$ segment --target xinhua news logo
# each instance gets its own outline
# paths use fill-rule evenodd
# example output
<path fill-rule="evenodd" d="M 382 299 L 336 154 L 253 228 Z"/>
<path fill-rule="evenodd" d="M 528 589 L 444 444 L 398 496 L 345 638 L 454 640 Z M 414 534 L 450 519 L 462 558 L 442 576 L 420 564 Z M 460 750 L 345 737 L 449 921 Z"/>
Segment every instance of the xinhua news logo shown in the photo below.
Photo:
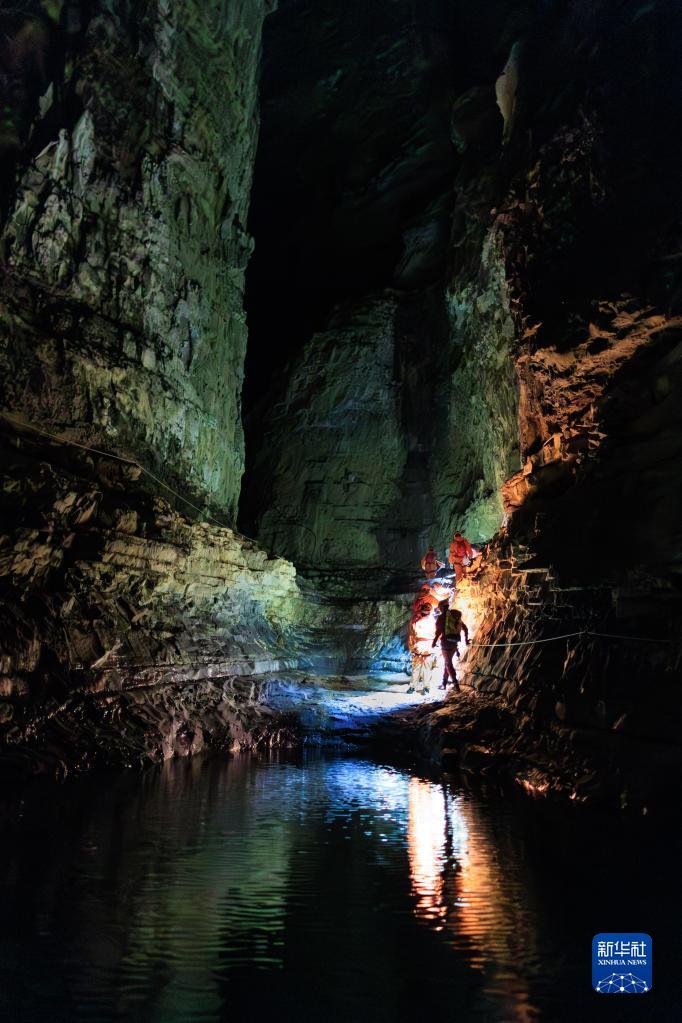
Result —
<path fill-rule="evenodd" d="M 646 933 L 600 933 L 594 936 L 592 943 L 592 986 L 598 994 L 644 994 L 652 989 L 652 938 Z"/>

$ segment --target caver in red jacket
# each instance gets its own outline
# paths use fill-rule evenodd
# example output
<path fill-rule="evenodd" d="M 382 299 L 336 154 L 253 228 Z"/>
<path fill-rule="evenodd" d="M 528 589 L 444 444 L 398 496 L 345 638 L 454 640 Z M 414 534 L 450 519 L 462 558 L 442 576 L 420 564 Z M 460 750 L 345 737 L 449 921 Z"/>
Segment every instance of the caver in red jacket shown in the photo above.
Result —
<path fill-rule="evenodd" d="M 436 574 L 439 567 L 443 567 L 443 563 L 437 560 L 434 549 L 431 545 L 421 561 L 421 566 L 425 573 L 428 579 L 432 579 Z"/>
<path fill-rule="evenodd" d="M 467 566 L 466 561 L 470 564 L 473 559 L 473 549 L 469 541 L 460 532 L 456 532 L 449 548 L 449 559 L 450 564 L 453 568 L 457 580 L 466 578 L 467 574 Z"/>

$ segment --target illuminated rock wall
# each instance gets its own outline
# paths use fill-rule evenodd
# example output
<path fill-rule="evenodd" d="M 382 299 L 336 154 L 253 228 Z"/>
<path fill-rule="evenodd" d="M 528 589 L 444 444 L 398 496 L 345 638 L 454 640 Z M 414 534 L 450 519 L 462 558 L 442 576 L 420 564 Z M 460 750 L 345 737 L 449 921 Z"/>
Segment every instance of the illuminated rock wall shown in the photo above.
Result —
<path fill-rule="evenodd" d="M 246 338 L 243 304 L 244 272 L 252 247 L 245 229 L 257 132 L 257 81 L 265 1 L 112 4 L 104 1 L 93 4 L 28 4 L 25 11 L 3 13 L 6 103 L 12 127 L 2 136 L 5 188 L 0 235 L 4 268 L 0 309 L 2 405 L 40 425 L 142 460 L 166 479 L 234 518 L 243 466 L 243 436 L 240 405 Z"/>
<path fill-rule="evenodd" d="M 244 272 L 252 246 L 245 227 L 258 125 L 257 86 L 265 2 L 42 3 L 32 0 L 0 11 L 3 118 L 0 142 L 2 280 L 0 290 L 0 404 L 13 418 L 2 422 L 2 488 L 0 496 L 0 711 L 3 760 L 45 766 L 134 761 L 182 749 L 195 748 L 210 737 L 221 745 L 258 740 L 258 684 L 236 679 L 304 662 L 301 604 L 294 568 L 217 523 L 234 521 L 243 465 L 241 398 L 246 335 L 243 305 Z M 19 421 L 102 450 L 136 459 L 182 495 L 214 513 L 214 523 L 187 520 L 188 506 L 130 464 L 113 461 L 17 427 Z"/>

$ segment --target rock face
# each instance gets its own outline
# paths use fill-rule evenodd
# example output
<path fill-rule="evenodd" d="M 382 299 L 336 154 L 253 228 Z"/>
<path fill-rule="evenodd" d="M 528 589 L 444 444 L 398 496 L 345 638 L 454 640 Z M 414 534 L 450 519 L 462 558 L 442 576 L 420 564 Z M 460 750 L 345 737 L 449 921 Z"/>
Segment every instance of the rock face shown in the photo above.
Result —
<path fill-rule="evenodd" d="M 289 733 L 262 713 L 260 687 L 267 672 L 397 670 L 405 667 L 404 633 L 419 556 L 429 542 L 443 551 L 454 527 L 490 548 L 476 581 L 460 596 L 479 630 L 467 665 L 502 745 L 515 740 L 538 771 L 566 766 L 569 789 L 647 741 L 675 747 L 680 623 L 681 315 L 679 163 L 682 96 L 676 47 L 682 28 L 679 4 L 538 3 L 390 3 L 285 0 L 268 21 L 262 84 L 263 127 L 251 223 L 258 244 L 248 287 L 250 330 L 246 369 L 249 444 L 242 519 L 271 555 L 233 531 L 244 458 L 240 404 L 246 345 L 244 273 L 252 245 L 246 226 L 258 124 L 257 79 L 265 2 L 26 3 L 0 14 L 3 99 L 0 310 L 3 472 L 0 572 L 3 736 L 17 758 L 32 746 L 102 751 L 130 719 L 137 757 L 198 748 L 212 736 L 221 748 Z M 633 789 L 632 772 L 608 793 L 616 800 Z M 426 726 L 442 736 L 451 707 Z M 616 647 L 586 631 L 626 636 Z M 595 741 L 596 760 L 579 753 L 580 742 Z M 546 640 L 547 645 L 506 648 L 499 643 Z M 555 646 L 557 632 L 580 634 Z"/>
<path fill-rule="evenodd" d="M 512 325 L 504 310 L 504 282 L 494 261 L 478 301 L 484 315 L 462 316 L 463 293 L 450 297 L 449 308 L 436 290 L 411 296 L 379 295 L 337 308 L 327 331 L 313 337 L 291 369 L 285 399 L 273 407 L 254 471 L 267 481 L 262 487 L 259 538 L 266 546 L 294 560 L 311 578 L 360 579 L 360 589 L 399 588 L 402 580 L 413 580 L 415 566 L 431 541 L 439 544 L 459 526 L 476 542 L 488 539 L 503 522 L 501 488 L 518 451 L 515 436 L 517 395 L 509 348 Z M 488 323 L 484 313 L 493 305 Z"/>
<path fill-rule="evenodd" d="M 264 465 L 270 481 L 272 503 L 261 518 L 261 539 L 270 549 L 287 550 L 301 563 L 350 569 L 390 562 L 395 553 L 387 543 L 381 550 L 381 539 L 370 527 L 375 522 L 391 526 L 391 512 L 400 499 L 399 483 L 407 456 L 395 431 L 385 428 L 396 421 L 398 398 L 394 377 L 396 304 L 388 300 L 376 299 L 346 315 L 342 313 L 325 334 L 316 336 L 306 350 L 290 381 L 286 405 L 273 411 L 270 432 L 266 435 Z"/>
<path fill-rule="evenodd" d="M 243 465 L 241 394 L 246 338 L 243 304 L 244 272 L 252 245 L 245 229 L 258 124 L 257 83 L 265 2 L 112 4 L 27 3 L 2 12 L 2 99 L 7 118 L 0 133 L 2 156 L 0 366 L 3 416 L 0 563 L 3 760 L 19 763 L 36 750 L 36 766 L 133 761 L 203 745 L 259 742 L 259 682 L 243 681 L 265 671 L 305 664 L 302 602 L 293 567 L 218 524 L 234 520 Z M 186 520 L 187 500 L 214 511 L 219 523 Z"/>
<path fill-rule="evenodd" d="M 281 353 L 266 356 L 284 367 L 259 405 L 255 394 L 247 494 L 260 537 L 308 574 L 371 570 L 370 582 L 399 589 L 430 541 L 441 545 L 456 526 L 465 527 L 475 541 L 488 540 L 502 523 L 501 484 L 520 466 L 516 436 L 517 393 L 509 349 L 514 334 L 502 257 L 492 241 L 468 253 L 451 288 L 446 288 L 452 219 L 459 218 L 457 245 L 469 238 L 459 231 L 472 215 L 472 173 L 490 208 L 490 175 L 481 174 L 481 159 L 498 154 L 503 131 L 493 89 L 461 92 L 507 57 L 507 28 L 500 4 L 501 30 L 486 37 L 481 54 L 464 53 L 466 39 L 478 38 L 487 21 L 443 2 L 421 7 L 400 2 L 381 15 L 358 2 L 340 19 L 336 5 L 284 4 L 267 27 L 263 84 L 263 119 L 252 222 L 264 248 L 257 247 L 251 274 L 251 359 L 277 334 Z M 287 61 L 296 29 L 306 40 L 295 81 Z M 257 298 L 266 287 L 278 297 L 276 318 Z M 461 155 L 469 145 L 477 154 L 473 164 Z M 305 330 L 325 324 L 306 341 Z M 270 167 L 284 168 L 273 182 Z"/>
<path fill-rule="evenodd" d="M 221 742 L 247 738 L 250 705 L 257 705 L 261 684 L 245 678 L 305 664 L 304 604 L 291 563 L 269 557 L 254 544 L 225 527 L 189 521 L 140 484 L 138 468 L 103 457 L 94 459 L 80 448 L 46 443 L 28 432 L 17 432 L 2 446 L 2 533 L 0 540 L 1 629 L 2 633 L 0 710 L 4 757 L 18 762 L 30 747 L 70 765 L 103 759 L 110 745 L 112 757 L 138 754 L 123 737 L 112 743 L 115 720 L 126 730 L 128 715 L 148 723 L 138 736 L 144 751 L 144 730 L 150 730 L 149 756 L 174 750 L 176 733 L 191 733 L 197 749 L 217 728 L 198 717 L 199 708 L 226 704 Z M 240 693 L 246 717 L 239 728 Z"/>
<path fill-rule="evenodd" d="M 4 210 L 1 235 L 4 274 L 0 309 L 2 405 L 33 422 L 135 458 L 234 519 L 244 463 L 240 403 L 246 335 L 243 305 L 244 272 L 252 244 L 245 229 L 257 130 L 257 78 L 265 0 L 232 3 L 158 2 L 120 6 L 103 1 L 93 5 L 32 3 L 25 12 L 6 15 L 5 85 L 15 118 L 5 142 L 5 159 L 16 163 L 16 178 Z"/>
<path fill-rule="evenodd" d="M 585 58 L 582 106 L 561 111 L 566 122 L 557 125 L 542 105 L 543 136 L 529 158 L 513 151 L 515 133 L 530 121 L 539 69 L 550 79 L 551 43 L 535 68 L 523 61 L 518 88 L 527 92 L 508 145 L 517 171 L 483 234 L 483 248 L 494 243 L 505 278 L 508 307 L 515 328 L 509 349 L 517 377 L 521 468 L 501 488 L 508 526 L 489 549 L 481 572 L 460 598 L 477 631 L 464 676 L 479 694 L 479 702 L 454 703 L 418 722 L 419 742 L 444 752 L 446 762 L 511 775 L 531 792 L 562 791 L 575 799 L 643 809 L 669 798 L 682 774 L 679 709 L 682 608 L 679 525 L 682 424 L 680 420 L 679 203 L 670 175 L 680 155 L 678 141 L 668 143 L 668 125 L 682 108 L 682 89 L 665 85 L 673 53 L 664 43 L 653 61 L 643 57 L 636 86 L 630 76 L 628 55 L 680 29 L 679 12 L 664 4 L 657 12 L 634 10 L 615 25 L 598 6 L 582 24 L 571 22 L 568 37 L 600 39 L 608 31 L 611 59 Z M 666 150 L 662 164 L 653 154 Z"/>
<path fill-rule="evenodd" d="M 337 270 L 325 251 L 347 252 L 337 216 L 352 223 L 356 249 L 375 253 L 371 292 L 346 279 L 328 319 L 319 308 L 312 338 L 288 339 L 289 364 L 268 400 L 265 433 L 249 473 L 260 498 L 259 533 L 311 575 L 338 581 L 347 558 L 356 570 L 346 584 L 353 593 L 363 572 L 386 589 L 407 575 L 427 541 L 441 548 L 456 525 L 478 542 L 497 537 L 473 592 L 462 594 L 468 611 L 479 619 L 481 642 L 543 640 L 564 631 L 582 634 L 566 645 L 471 650 L 472 680 L 528 744 L 549 771 L 563 759 L 573 792 L 581 772 L 604 780 L 610 764 L 616 776 L 607 798 L 629 801 L 641 768 L 662 783 L 667 763 L 679 778 L 678 753 L 661 748 L 657 769 L 642 753 L 644 741 L 676 747 L 680 636 L 680 338 L 680 198 L 675 178 L 682 152 L 672 127 L 682 111 L 674 41 L 682 28 L 677 5 L 627 5 L 616 15 L 606 3 L 527 9 L 454 10 L 449 25 L 439 4 L 429 7 L 442 53 L 461 56 L 457 73 L 439 83 L 450 117 L 431 120 L 432 132 L 452 145 L 435 207 L 416 194 L 407 214 L 396 207 L 390 224 L 405 244 L 402 255 L 373 248 L 373 224 L 353 222 L 348 203 L 390 202 L 390 179 L 411 149 L 405 135 L 384 130 L 383 168 L 364 167 L 357 193 L 330 186 L 316 140 L 334 143 L 338 95 L 362 79 L 338 42 L 334 100 L 321 87 L 307 109 L 276 65 L 268 72 L 281 100 L 304 126 L 291 144 L 305 148 L 305 167 L 316 171 L 327 215 L 318 219 L 326 239 L 311 254 L 280 232 L 279 268 L 305 266 L 312 292 L 321 293 L 312 257 Z M 403 274 L 425 243 L 430 254 L 424 275 Z M 427 57 L 420 66 L 399 65 L 418 96 Z M 425 225 L 434 207 L 440 211 L 439 230 L 430 234 Z M 591 769 L 579 749 L 582 741 L 595 745 Z M 449 245 L 432 247 L 426 242 L 448 229 Z M 615 642 L 582 635 L 585 630 L 625 637 Z M 476 25 L 476 55 L 461 52 Z M 287 6 L 271 24 L 286 35 Z M 352 146 L 337 172 L 356 166 Z M 281 271 L 295 294 L 298 271 Z M 381 108 L 381 91 L 373 90 L 370 110 Z M 265 152 L 282 151 L 276 132 Z M 378 120 L 392 122 L 387 104 Z M 319 35 L 328 46 L 329 22 Z"/>
<path fill-rule="evenodd" d="M 391 296 L 377 296 L 338 310 L 326 333 L 314 336 L 291 375 L 286 400 L 273 408 L 258 465 L 269 481 L 259 535 L 266 546 L 292 557 L 316 580 L 358 579 L 357 593 L 384 590 L 396 577 L 412 571 L 429 516 L 429 480 L 425 461 L 432 439 L 430 426 L 419 414 L 419 403 L 429 386 L 429 358 L 420 354 L 421 369 L 411 361 L 418 342 L 406 323 L 410 311 Z"/>
<path fill-rule="evenodd" d="M 613 17 L 606 4 L 522 13 L 513 6 L 477 13 L 433 4 L 425 21 L 399 3 L 381 26 L 381 45 L 368 90 L 361 64 L 375 15 L 357 10 L 351 25 L 329 16 L 316 22 L 306 3 L 283 7 L 270 23 L 264 77 L 263 168 L 253 218 L 273 209 L 280 185 L 268 189 L 267 168 L 295 156 L 288 185 L 303 203 L 304 184 L 318 185 L 302 213 L 281 203 L 275 242 L 253 265 L 255 287 L 278 276 L 280 291 L 289 286 L 292 323 L 277 324 L 290 360 L 263 405 L 264 433 L 255 440 L 248 489 L 257 494 L 259 536 L 304 569 L 339 574 L 348 565 L 368 568 L 376 578 L 409 573 L 425 543 L 445 544 L 453 527 L 460 525 L 475 543 L 489 540 L 512 513 L 515 529 L 532 533 L 544 557 L 573 571 L 574 553 L 561 536 L 584 508 L 589 564 L 615 568 L 627 543 L 660 560 L 680 549 L 673 522 L 678 514 L 674 367 L 679 293 L 679 201 L 673 182 L 678 145 L 668 130 L 682 106 L 679 84 L 667 85 L 675 57 L 669 42 L 653 57 L 657 39 L 674 38 L 680 15 L 670 3 Z M 310 340 L 292 338 L 302 308 L 320 300 L 326 270 L 344 298 Z M 311 52 L 301 59 L 309 90 L 299 92 L 285 60 L 295 25 L 304 26 Z M 345 131 L 348 103 L 365 87 L 368 106 L 355 134 Z M 633 385 L 645 373 L 656 407 L 632 427 L 627 420 L 650 398 Z M 641 466 L 647 479 L 641 504 L 633 499 L 632 466 Z M 270 325 L 266 311 L 254 313 L 254 353 Z M 417 98 L 408 123 L 398 99 L 411 90 Z M 367 146 L 367 124 L 375 125 L 382 145 Z M 390 226 L 377 227 L 378 210 L 390 210 Z M 401 251 L 377 243 L 400 234 Z M 481 41 L 476 53 L 463 52 L 475 34 Z M 420 274 L 405 273 L 427 251 Z M 634 73 L 631 56 L 641 46 L 643 55 Z M 305 303 L 294 296 L 308 284 Z M 457 73 L 444 70 L 458 57 Z"/>
<path fill-rule="evenodd" d="M 146 484 L 137 467 L 66 444 L 50 443 L 25 428 L 3 436 L 0 511 L 4 528 L 0 538 L 0 763 L 62 773 L 102 763 L 138 763 L 209 747 L 226 750 L 293 742 L 291 729 L 264 705 L 268 679 L 298 668 L 299 676 L 372 670 L 402 671 L 407 665 L 402 645 L 396 640 L 407 609 L 394 599 L 339 605 L 299 586 L 293 564 L 268 555 L 252 541 L 211 521 L 190 522 Z"/>

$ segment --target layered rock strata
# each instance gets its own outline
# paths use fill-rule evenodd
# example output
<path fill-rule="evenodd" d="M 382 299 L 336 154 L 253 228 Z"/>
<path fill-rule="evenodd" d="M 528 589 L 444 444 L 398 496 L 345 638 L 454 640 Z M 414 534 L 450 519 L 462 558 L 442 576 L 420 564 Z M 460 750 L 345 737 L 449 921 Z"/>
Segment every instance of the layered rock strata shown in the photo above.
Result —
<path fill-rule="evenodd" d="M 60 443 L 49 444 L 29 431 L 15 430 L 3 448 L 0 551 L 2 715 L 4 752 L 42 738 L 36 722 L 52 717 L 63 704 L 94 706 L 92 694 L 103 694 L 102 706 L 108 706 L 111 693 L 163 691 L 168 706 L 188 700 L 185 688 L 210 694 L 211 686 L 231 685 L 235 678 L 298 665 L 302 660 L 302 600 L 292 564 L 271 558 L 250 541 L 219 525 L 188 520 L 141 483 L 139 468 Z M 78 747 L 78 729 L 70 736 Z"/>
<path fill-rule="evenodd" d="M 681 597 L 668 585 L 649 576 L 633 577 L 629 583 L 562 584 L 553 571 L 540 567 L 528 546 L 504 536 L 489 548 L 484 562 L 460 591 L 459 602 L 474 639 L 459 665 L 462 693 L 451 696 L 441 708 L 420 708 L 385 725 L 378 735 L 393 748 L 409 748 L 443 766 L 516 782 L 532 794 L 568 796 L 574 800 L 638 812 L 665 808 L 682 775 L 682 714 L 678 697 L 682 676 Z"/>
<path fill-rule="evenodd" d="M 299 586 L 293 564 L 265 553 L 255 543 L 214 521 L 192 521 L 177 511 L 137 466 L 57 440 L 49 441 L 28 428 L 5 422 L 0 485 L 0 762 L 23 768 L 63 772 L 97 764 L 139 763 L 209 747 L 227 750 L 292 742 L 292 730 L 268 709 L 267 682 L 298 668 L 305 676 L 372 669 L 401 670 L 407 666 L 399 636 L 407 608 L 387 599 L 339 605 Z"/>

